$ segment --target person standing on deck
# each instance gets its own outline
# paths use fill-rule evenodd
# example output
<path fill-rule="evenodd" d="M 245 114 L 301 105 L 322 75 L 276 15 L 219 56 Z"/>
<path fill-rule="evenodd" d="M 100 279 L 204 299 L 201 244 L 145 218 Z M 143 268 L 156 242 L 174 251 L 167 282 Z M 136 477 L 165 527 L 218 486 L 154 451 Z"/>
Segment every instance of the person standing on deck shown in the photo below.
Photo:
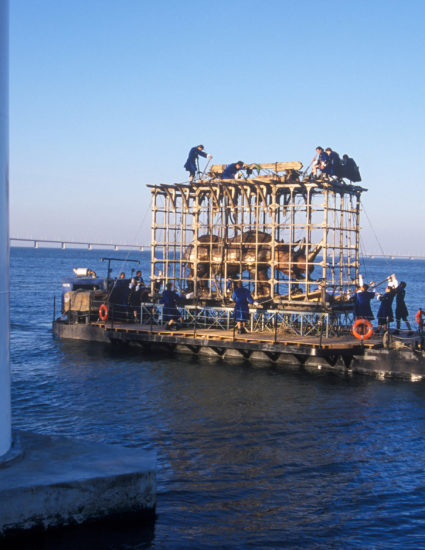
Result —
<path fill-rule="evenodd" d="M 204 145 L 198 145 L 190 149 L 188 157 L 184 167 L 189 173 L 189 181 L 193 182 L 196 173 L 199 169 L 199 156 L 210 159 L 214 158 L 209 154 L 204 151 Z"/>
<path fill-rule="evenodd" d="M 378 297 L 381 302 L 377 315 L 378 319 L 377 335 L 379 333 L 382 326 L 385 332 L 388 328 L 387 324 L 394 321 L 392 306 L 393 301 L 396 294 L 396 289 L 389 286 L 387 286 L 384 294 Z"/>
<path fill-rule="evenodd" d="M 362 319 L 373 320 L 374 316 L 371 309 L 370 302 L 375 296 L 374 292 L 369 291 L 369 284 L 364 284 L 356 293 L 355 303 L 354 307 L 354 311 L 355 319 Z"/>
<path fill-rule="evenodd" d="M 238 162 L 227 165 L 223 172 L 221 176 L 222 179 L 238 179 L 238 173 L 242 168 L 243 170 L 244 165 L 243 161 L 236 161 Z"/>
<path fill-rule="evenodd" d="M 249 319 L 249 310 L 248 303 L 258 305 L 258 303 L 254 301 L 248 289 L 242 286 L 242 282 L 238 281 L 235 289 L 232 294 L 231 299 L 235 301 L 234 314 L 235 319 L 239 335 L 247 332 L 245 327 L 246 323 Z"/>
<path fill-rule="evenodd" d="M 160 302 L 164 305 L 163 310 L 163 320 L 166 324 L 166 327 L 171 330 L 175 330 L 177 327 L 177 320 L 182 324 L 182 318 L 177 308 L 177 306 L 180 301 L 180 296 L 176 292 L 172 290 L 172 283 L 168 282 L 166 286 L 166 289 L 163 293 Z"/>
<path fill-rule="evenodd" d="M 405 323 L 410 333 L 411 327 L 408 318 L 408 311 L 405 302 L 405 290 L 406 284 L 403 280 L 396 289 L 396 308 L 395 312 L 397 328 L 396 333 L 400 330 L 401 321 L 402 319 Z"/>

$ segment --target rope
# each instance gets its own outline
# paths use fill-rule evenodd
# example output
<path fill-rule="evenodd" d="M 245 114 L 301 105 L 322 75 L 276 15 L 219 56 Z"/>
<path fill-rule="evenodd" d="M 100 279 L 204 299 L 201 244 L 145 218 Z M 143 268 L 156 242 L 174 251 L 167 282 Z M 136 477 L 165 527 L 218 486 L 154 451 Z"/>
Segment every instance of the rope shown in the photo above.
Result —
<path fill-rule="evenodd" d="M 362 207 L 368 221 L 377 243 L 380 251 L 382 255 L 385 259 L 387 266 L 389 265 L 388 255 L 386 254 L 385 253 L 378 238 L 371 221 L 364 206 L 364 205 L 360 199 L 360 203 Z"/>
<path fill-rule="evenodd" d="M 360 253 L 361 261 L 365 275 L 366 278 L 369 278 L 368 271 L 366 266 L 367 266 L 365 259 L 365 248 L 364 248 L 362 239 L 359 239 L 360 249 Z"/>
<path fill-rule="evenodd" d="M 152 198 L 150 202 L 149 202 L 147 207 L 141 218 L 141 220 L 137 228 L 133 237 L 134 241 L 132 242 L 137 242 L 137 237 L 141 234 L 142 230 L 142 226 L 144 223 L 146 218 L 149 211 L 152 207 Z M 132 251 L 128 249 L 127 253 L 124 258 L 125 260 L 122 265 L 122 271 L 125 271 L 127 269 L 127 265 L 129 264 L 128 260 Z"/>

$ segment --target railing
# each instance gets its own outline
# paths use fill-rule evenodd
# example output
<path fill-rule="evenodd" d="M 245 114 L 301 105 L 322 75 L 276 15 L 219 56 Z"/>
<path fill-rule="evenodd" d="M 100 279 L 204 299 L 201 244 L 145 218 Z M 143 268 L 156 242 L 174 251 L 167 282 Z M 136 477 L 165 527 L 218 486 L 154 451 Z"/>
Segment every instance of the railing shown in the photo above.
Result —
<path fill-rule="evenodd" d="M 350 329 L 354 321 L 353 312 L 349 310 L 339 311 L 303 311 L 291 309 L 280 310 L 276 309 L 251 309 L 249 311 L 249 320 L 247 324 L 251 332 L 284 332 L 302 336 L 319 335 L 326 338 L 345 333 Z M 146 326 L 157 327 L 164 324 L 163 305 L 159 303 L 149 302 L 137 306 L 122 304 L 112 303 L 105 299 L 94 299 L 90 297 L 89 305 L 82 310 L 75 309 L 71 305 L 62 316 L 62 321 L 70 323 L 85 323 L 102 322 L 100 310 L 101 306 L 105 305 L 107 309 L 103 313 L 103 321 L 108 323 L 112 326 L 116 323 L 136 323 Z M 178 311 L 184 326 L 193 330 L 206 329 L 231 330 L 235 327 L 233 307 L 214 307 L 197 304 L 178 306 Z"/>
<path fill-rule="evenodd" d="M 349 311 L 335 312 L 319 312 L 288 310 L 276 310 L 250 309 L 248 326 L 252 332 L 290 332 L 299 336 L 321 335 L 327 338 L 331 335 L 338 335 L 350 329 L 354 320 L 353 313 Z M 196 329 L 214 329 L 229 330 L 234 328 L 234 307 L 214 307 L 194 305 L 186 305 L 177 308 L 185 326 Z M 163 305 L 156 303 L 143 303 L 140 307 L 140 324 L 157 326 L 163 324 Z"/>

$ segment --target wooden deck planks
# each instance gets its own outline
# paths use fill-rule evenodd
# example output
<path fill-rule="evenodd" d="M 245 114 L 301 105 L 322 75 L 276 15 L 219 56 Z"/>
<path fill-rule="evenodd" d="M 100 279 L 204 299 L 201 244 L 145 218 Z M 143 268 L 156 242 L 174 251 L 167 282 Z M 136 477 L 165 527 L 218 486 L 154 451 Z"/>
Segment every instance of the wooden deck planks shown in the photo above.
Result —
<path fill-rule="evenodd" d="M 262 345 L 276 345 L 300 347 L 317 348 L 331 350 L 345 350 L 349 351 L 357 348 L 361 345 L 360 341 L 349 335 L 338 337 L 324 338 L 320 341 L 319 336 L 303 336 L 291 334 L 285 334 L 277 333 L 276 342 L 274 333 L 255 332 L 251 332 L 241 335 L 232 332 L 233 330 L 205 329 L 189 330 L 185 329 L 175 330 L 168 330 L 163 327 L 136 324 L 116 323 L 112 324 L 108 323 L 92 323 L 95 325 L 116 332 L 123 332 L 127 334 L 153 334 L 157 336 L 172 336 L 177 339 L 181 339 L 183 344 L 186 338 L 214 341 L 232 342 L 233 341 Z M 381 342 L 380 338 L 373 338 L 363 342 L 363 346 L 370 349 L 381 346 Z"/>

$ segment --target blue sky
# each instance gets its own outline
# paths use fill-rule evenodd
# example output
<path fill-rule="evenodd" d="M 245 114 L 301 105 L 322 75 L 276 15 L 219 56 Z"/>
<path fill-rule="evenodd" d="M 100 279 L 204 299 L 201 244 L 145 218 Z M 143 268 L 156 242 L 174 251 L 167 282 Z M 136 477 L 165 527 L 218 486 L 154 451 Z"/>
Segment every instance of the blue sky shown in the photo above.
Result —
<path fill-rule="evenodd" d="M 150 194 L 145 184 L 169 183 L 188 179 L 183 167 L 189 148 L 202 142 L 218 164 L 242 159 L 246 162 L 301 161 L 307 167 L 318 144 L 352 155 L 360 166 L 365 188 L 362 242 L 366 252 L 425 254 L 423 234 L 424 217 L 425 99 L 425 2 L 412 0 L 339 2 L 232 0 L 188 1 L 102 0 L 10 0 L 10 198 L 11 236 L 147 243 L 150 239 Z"/>

